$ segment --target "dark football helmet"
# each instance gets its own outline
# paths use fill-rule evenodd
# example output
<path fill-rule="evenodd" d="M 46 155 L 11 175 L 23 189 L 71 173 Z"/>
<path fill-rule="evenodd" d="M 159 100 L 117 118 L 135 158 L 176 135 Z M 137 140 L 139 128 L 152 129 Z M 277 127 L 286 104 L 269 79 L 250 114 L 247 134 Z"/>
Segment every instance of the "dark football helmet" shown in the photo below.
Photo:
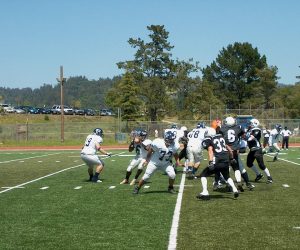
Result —
<path fill-rule="evenodd" d="M 93 131 L 94 134 L 99 136 L 103 137 L 103 130 L 100 128 L 95 128 Z"/>
<path fill-rule="evenodd" d="M 280 124 L 276 124 L 275 127 L 278 132 L 280 132 L 282 130 L 282 126 Z"/>
<path fill-rule="evenodd" d="M 176 137 L 175 133 L 171 131 L 167 131 L 164 135 L 164 139 L 165 143 L 169 144 L 169 145 L 173 143 L 175 142 L 173 141 L 177 138 Z"/>
<path fill-rule="evenodd" d="M 137 130 L 137 135 L 142 138 L 143 141 L 147 136 L 148 135 L 147 131 L 143 130 L 139 130 L 138 132 Z"/>
<path fill-rule="evenodd" d="M 197 128 L 206 128 L 205 122 L 199 122 L 196 127 Z"/>
<path fill-rule="evenodd" d="M 178 128 L 176 124 L 173 124 L 171 127 L 171 129 L 178 129 Z"/>

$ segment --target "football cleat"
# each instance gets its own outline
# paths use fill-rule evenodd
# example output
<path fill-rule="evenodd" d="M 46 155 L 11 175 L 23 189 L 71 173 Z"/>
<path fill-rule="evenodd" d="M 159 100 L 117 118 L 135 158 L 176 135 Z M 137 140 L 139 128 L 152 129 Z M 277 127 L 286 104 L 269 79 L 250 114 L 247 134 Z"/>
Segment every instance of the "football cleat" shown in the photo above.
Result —
<path fill-rule="evenodd" d="M 269 184 L 273 183 L 273 180 L 271 176 L 268 176 L 267 179 L 267 183 Z"/>
<path fill-rule="evenodd" d="M 174 188 L 168 188 L 168 192 L 171 194 L 176 194 L 176 190 L 175 192 Z"/>
<path fill-rule="evenodd" d="M 234 192 L 234 197 L 235 199 L 239 197 L 239 192 Z"/>
<path fill-rule="evenodd" d="M 121 184 L 128 184 L 128 180 L 126 179 L 124 179 L 124 180 L 119 183 Z"/>
<path fill-rule="evenodd" d="M 255 181 L 256 182 L 257 182 L 264 177 L 261 173 L 260 174 L 256 176 Z"/>
<path fill-rule="evenodd" d="M 130 183 L 131 186 L 136 184 L 138 181 L 135 179 L 133 179 Z"/>
<path fill-rule="evenodd" d="M 138 194 L 139 192 L 139 188 L 140 187 L 136 186 L 133 191 L 133 194 Z"/>
<path fill-rule="evenodd" d="M 273 159 L 273 162 L 277 161 L 278 159 L 276 155 Z"/>
<path fill-rule="evenodd" d="M 99 179 L 95 180 L 97 179 L 92 179 L 92 182 L 95 183 L 101 183 L 103 182 Z"/>
<path fill-rule="evenodd" d="M 204 195 L 201 193 L 199 193 L 196 197 L 197 199 L 206 200 L 210 200 L 210 198 L 209 194 L 205 195 Z"/>
<path fill-rule="evenodd" d="M 249 183 L 246 184 L 248 189 L 251 191 L 255 188 L 255 186 L 249 182 Z"/>

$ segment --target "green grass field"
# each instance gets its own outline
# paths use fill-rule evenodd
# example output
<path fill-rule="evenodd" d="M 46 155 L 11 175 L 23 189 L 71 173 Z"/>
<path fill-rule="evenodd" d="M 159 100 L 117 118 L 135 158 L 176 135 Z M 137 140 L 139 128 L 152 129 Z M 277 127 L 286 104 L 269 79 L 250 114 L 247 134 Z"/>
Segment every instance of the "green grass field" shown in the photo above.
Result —
<path fill-rule="evenodd" d="M 127 166 L 133 156 L 125 151 L 115 150 L 113 157 L 105 159 L 106 166 L 101 178 L 104 182 L 95 184 L 86 181 L 88 177 L 86 167 L 81 160 L 78 151 L 0 151 L 0 249 L 140 249 L 168 249 L 173 215 L 178 195 L 172 195 L 167 192 L 168 178 L 160 172 L 156 172 L 149 183 L 141 190 L 139 195 L 132 195 L 133 186 L 118 184 L 124 177 Z M 209 178 L 209 190 L 212 197 L 210 201 L 201 201 L 194 198 L 201 190 L 201 181 L 185 179 L 177 235 L 177 249 L 299 249 L 300 243 L 300 148 L 290 148 L 290 151 L 282 151 L 277 162 L 272 162 L 272 156 L 265 156 L 265 161 L 274 179 L 274 184 L 266 184 L 265 179 L 257 183 L 254 191 L 245 190 L 236 201 L 230 192 L 212 192 L 212 178 Z M 177 191 L 183 176 L 180 170 L 176 179 Z M 247 169 L 251 179 L 255 179 L 253 172 Z M 246 155 L 241 157 L 245 161 Z M 204 161 L 202 167 L 208 162 Z"/>

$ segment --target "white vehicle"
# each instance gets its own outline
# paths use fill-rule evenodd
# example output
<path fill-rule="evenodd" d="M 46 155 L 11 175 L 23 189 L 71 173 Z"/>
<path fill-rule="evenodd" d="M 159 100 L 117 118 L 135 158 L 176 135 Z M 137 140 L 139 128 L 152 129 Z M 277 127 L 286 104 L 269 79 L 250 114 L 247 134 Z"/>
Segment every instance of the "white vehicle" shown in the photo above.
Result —
<path fill-rule="evenodd" d="M 0 107 L 3 108 L 4 112 L 10 112 L 8 111 L 12 109 L 12 108 L 10 104 L 2 104 L 1 102 Z"/>
<path fill-rule="evenodd" d="M 53 105 L 51 109 L 52 114 L 61 114 L 61 105 Z M 65 105 L 63 106 L 64 110 L 64 114 L 67 115 L 73 115 L 74 113 L 73 109 Z"/>

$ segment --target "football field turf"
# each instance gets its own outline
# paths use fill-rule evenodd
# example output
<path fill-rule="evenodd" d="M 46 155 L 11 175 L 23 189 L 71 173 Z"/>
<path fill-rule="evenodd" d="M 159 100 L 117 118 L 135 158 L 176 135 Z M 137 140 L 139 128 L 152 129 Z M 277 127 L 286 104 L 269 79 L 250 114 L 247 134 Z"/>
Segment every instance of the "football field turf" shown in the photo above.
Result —
<path fill-rule="evenodd" d="M 129 185 L 119 185 L 120 181 L 124 178 L 127 166 L 133 155 L 124 150 L 114 150 L 111 158 L 102 157 L 106 165 L 101 178 L 104 182 L 95 184 L 88 182 L 87 169 L 79 157 L 79 151 L 0 151 L 0 249 L 153 249 L 170 249 L 176 245 L 178 249 L 300 249 L 300 148 L 290 148 L 290 151 L 282 151 L 277 162 L 272 162 L 272 154 L 263 158 L 274 179 L 274 184 L 266 184 L 266 177 L 257 183 L 253 182 L 256 187 L 254 191 L 245 190 L 236 200 L 231 193 L 222 190 L 215 192 L 211 191 L 213 178 L 208 179 L 211 200 L 207 201 L 196 200 L 195 196 L 201 191 L 201 181 L 182 178 L 181 168 L 178 172 L 175 189 L 179 191 L 179 185 L 184 183 L 183 192 L 174 195 L 167 193 L 168 177 L 157 171 L 137 196 L 132 194 L 133 187 Z M 253 171 L 247 168 L 251 181 L 255 178 Z M 176 214 L 179 219 L 178 230 L 175 222 L 172 229 L 172 222 L 176 221 Z M 202 168 L 208 163 L 205 159 L 202 164 Z M 182 194 L 180 207 L 177 202 Z M 243 163 L 247 155 L 242 155 Z M 135 175 L 135 169 L 131 177 Z"/>

